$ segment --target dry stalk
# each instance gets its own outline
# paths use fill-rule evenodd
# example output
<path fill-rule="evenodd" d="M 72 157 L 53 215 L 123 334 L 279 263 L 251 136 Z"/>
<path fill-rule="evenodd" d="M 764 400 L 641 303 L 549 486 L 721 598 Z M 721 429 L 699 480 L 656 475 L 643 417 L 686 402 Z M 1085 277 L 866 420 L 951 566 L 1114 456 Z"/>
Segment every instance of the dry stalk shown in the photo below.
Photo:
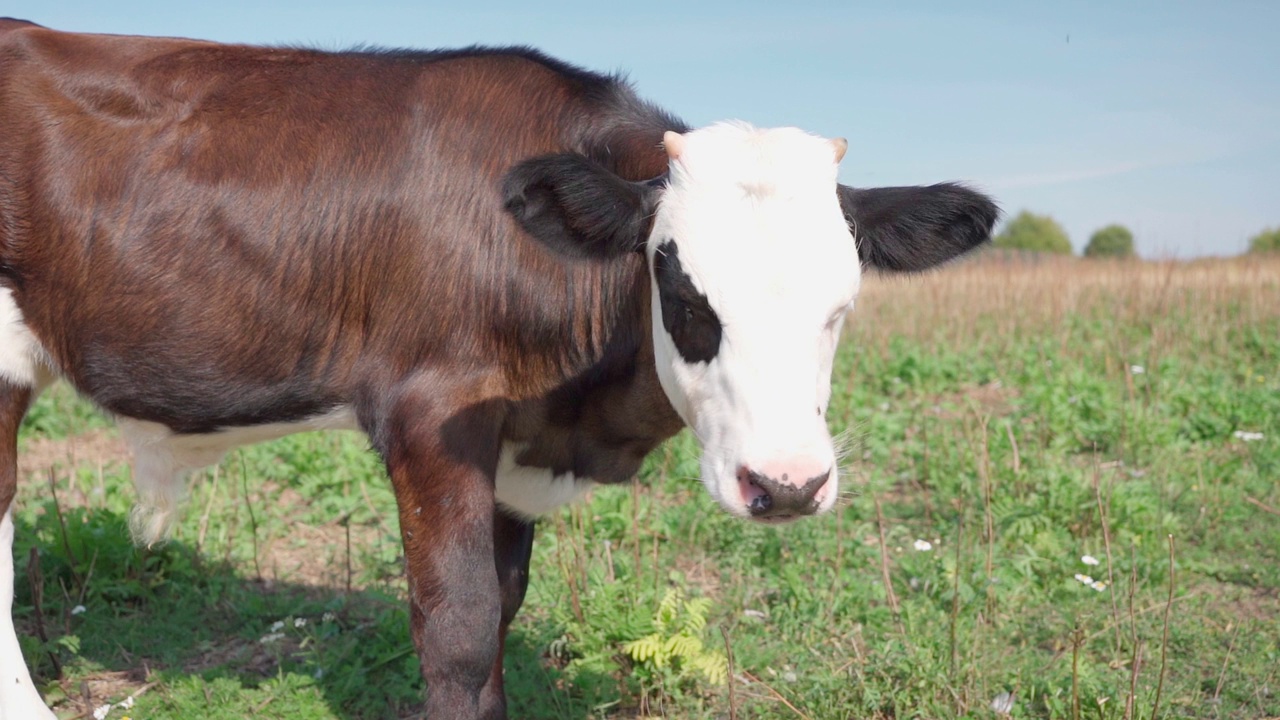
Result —
<path fill-rule="evenodd" d="M 44 586 L 44 579 L 37 548 L 33 547 L 30 549 L 27 573 L 31 588 L 36 633 L 44 645 L 55 672 L 56 678 L 62 678 L 63 670 L 59 660 L 53 649 L 49 648 L 49 641 L 44 622 L 43 596 Z"/>
<path fill-rule="evenodd" d="M 1169 623 L 1170 613 L 1174 599 L 1175 577 L 1175 568 L 1174 564 L 1175 556 L 1173 535 L 1168 536 L 1169 556 L 1169 589 L 1163 625 L 1160 672 L 1151 716 L 1152 720 L 1157 718 L 1167 666 L 1167 658 Z"/>
<path fill-rule="evenodd" d="M 1270 506 L 1250 496 L 1245 496 L 1245 500 L 1250 503 L 1271 514 L 1280 516 L 1280 510 Z"/>
<path fill-rule="evenodd" d="M 1085 635 L 1083 630 L 1078 626 L 1072 631 L 1072 686 L 1071 690 L 1072 698 L 1072 720 L 1080 720 L 1081 710 L 1079 697 L 1078 676 L 1078 669 L 1079 651 L 1085 639 Z"/>
<path fill-rule="evenodd" d="M 1011 445 L 1012 451 L 1011 469 L 1015 477 L 1019 475 L 1021 467 L 1019 447 L 1015 436 L 1011 422 L 1006 422 L 1005 427 L 1008 438 Z"/>
<path fill-rule="evenodd" d="M 1222 669 L 1212 697 L 1213 701 L 1217 702 L 1220 696 L 1225 680 L 1227 671 L 1236 640 L 1239 634 L 1242 623 L 1237 623 L 1229 644 L 1228 650 L 1224 659 Z"/>
<path fill-rule="evenodd" d="M 1134 605 L 1137 582 L 1137 568 L 1136 545 L 1131 545 L 1131 572 L 1127 592 L 1127 603 L 1132 646 L 1130 685 L 1122 720 L 1132 720 L 1136 702 L 1137 684 L 1142 658 L 1142 643 L 1138 635 Z"/>
<path fill-rule="evenodd" d="M 737 720 L 737 712 L 735 690 L 735 666 L 734 657 L 728 633 L 721 625 L 720 630 L 724 642 L 725 648 L 728 671 L 727 683 L 728 687 L 729 720 Z"/>
<path fill-rule="evenodd" d="M 949 637 L 950 671 L 951 679 L 954 684 L 957 668 L 957 631 L 960 602 L 959 590 L 961 574 L 961 547 L 963 538 L 964 520 L 964 510 L 961 506 L 958 518 L 955 548 L 955 562 L 952 605 L 949 621 Z"/>
<path fill-rule="evenodd" d="M 1102 529 L 1107 562 L 1108 585 L 1107 589 L 1111 599 L 1113 624 L 1115 636 L 1115 653 L 1118 658 L 1123 649 L 1122 645 L 1121 626 L 1114 574 L 1114 565 L 1109 532 L 1109 522 L 1108 503 L 1104 505 L 1100 489 L 1100 475 L 1095 447 L 1093 462 L 1092 480 L 1099 520 Z"/>
<path fill-rule="evenodd" d="M 891 581 L 884 518 L 879 497 L 873 493 L 873 498 L 876 510 L 880 545 L 880 562 L 882 578 L 886 591 L 888 602 L 901 631 L 900 610 L 897 598 Z"/>
<path fill-rule="evenodd" d="M 760 685 L 770 692 L 773 697 L 782 703 L 796 715 L 805 720 L 812 720 L 809 716 L 800 710 L 778 691 L 764 681 L 748 672 L 743 671 L 742 675 L 749 680 Z"/>
<path fill-rule="evenodd" d="M 48 473 L 48 482 L 57 520 L 59 524 L 61 541 L 68 559 L 72 576 L 80 590 L 84 589 L 84 581 L 78 572 L 79 561 L 70 546 L 68 532 L 64 516 L 61 509 L 56 483 L 55 470 L 50 466 Z"/>

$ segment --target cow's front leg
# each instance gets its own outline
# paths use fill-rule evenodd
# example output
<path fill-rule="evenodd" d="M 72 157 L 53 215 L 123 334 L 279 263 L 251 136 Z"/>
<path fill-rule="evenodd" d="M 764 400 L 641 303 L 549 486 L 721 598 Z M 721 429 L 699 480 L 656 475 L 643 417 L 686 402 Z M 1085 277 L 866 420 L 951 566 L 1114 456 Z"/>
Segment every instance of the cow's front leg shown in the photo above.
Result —
<path fill-rule="evenodd" d="M 399 403 L 398 420 L 391 423 L 382 448 L 397 496 L 409 587 L 411 630 L 427 686 L 427 718 L 469 720 L 480 717 L 480 697 L 495 662 L 500 662 L 499 628 L 501 613 L 500 589 L 494 562 L 494 498 L 493 481 L 498 449 L 497 420 L 483 410 L 464 410 L 441 421 L 433 421 L 430 404 Z"/>
<path fill-rule="evenodd" d="M 534 533 L 534 523 L 512 517 L 501 510 L 496 510 L 494 520 L 494 561 L 501 594 L 501 618 L 499 628 L 499 653 L 481 697 L 481 717 L 485 720 L 503 720 L 507 717 L 503 678 L 503 659 L 508 628 L 523 603 L 529 580 L 529 569 Z"/>

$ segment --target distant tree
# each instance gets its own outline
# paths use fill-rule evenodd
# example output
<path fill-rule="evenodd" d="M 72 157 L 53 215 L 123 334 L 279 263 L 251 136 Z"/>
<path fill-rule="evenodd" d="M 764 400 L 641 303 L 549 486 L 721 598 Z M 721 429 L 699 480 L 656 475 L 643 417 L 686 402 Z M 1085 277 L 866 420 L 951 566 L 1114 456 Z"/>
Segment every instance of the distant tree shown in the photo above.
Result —
<path fill-rule="evenodd" d="M 1249 252 L 1253 253 L 1276 252 L 1280 252 L 1280 227 L 1264 230 L 1250 239 Z"/>
<path fill-rule="evenodd" d="M 1003 229 L 993 240 L 994 246 L 998 248 L 1069 255 L 1073 254 L 1073 249 L 1064 229 L 1052 217 L 1039 215 L 1024 210 L 1007 222 Z"/>
<path fill-rule="evenodd" d="M 1091 237 L 1084 251 L 1085 257 L 1106 258 L 1124 258 L 1133 257 L 1135 253 L 1133 235 L 1126 227 L 1116 224 L 1112 224 L 1098 230 Z"/>

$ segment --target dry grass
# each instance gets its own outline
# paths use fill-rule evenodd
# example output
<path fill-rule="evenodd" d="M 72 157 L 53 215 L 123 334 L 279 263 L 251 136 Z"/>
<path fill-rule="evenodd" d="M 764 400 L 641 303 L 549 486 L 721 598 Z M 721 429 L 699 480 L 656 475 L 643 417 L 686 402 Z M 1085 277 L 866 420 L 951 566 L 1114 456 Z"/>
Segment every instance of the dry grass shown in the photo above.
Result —
<path fill-rule="evenodd" d="M 1223 334 L 1280 313 L 1280 255 L 1182 262 L 1098 261 L 1075 258 L 1011 259 L 983 256 L 924 276 L 870 276 L 865 279 L 854 317 L 860 336 L 884 344 L 892 335 L 964 345 L 980 342 L 1008 344 L 1031 333 L 1044 336 L 1046 327 L 1058 327 L 1072 318 L 1104 313 L 1125 322 L 1151 325 L 1166 342 L 1212 343 L 1223 339 Z"/>

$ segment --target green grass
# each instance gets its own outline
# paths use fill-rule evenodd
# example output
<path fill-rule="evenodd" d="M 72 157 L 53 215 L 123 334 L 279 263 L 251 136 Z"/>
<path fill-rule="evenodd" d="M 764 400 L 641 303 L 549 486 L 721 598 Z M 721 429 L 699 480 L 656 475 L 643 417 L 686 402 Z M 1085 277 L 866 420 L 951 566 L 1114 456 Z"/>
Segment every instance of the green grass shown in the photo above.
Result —
<path fill-rule="evenodd" d="M 848 447 L 841 502 L 833 514 L 779 528 L 752 526 L 720 512 L 697 482 L 697 447 L 684 433 L 651 456 L 636 487 L 603 489 L 540 525 L 529 595 L 508 647 L 507 687 L 514 718 L 672 717 L 738 718 L 994 718 L 991 701 L 1011 692 L 1013 718 L 1098 718 L 1151 717 L 1158 690 L 1161 718 L 1252 718 L 1280 716 L 1280 304 L 1275 283 L 1223 292 L 1221 283 L 1173 282 L 1163 299 L 1146 298 L 1140 284 L 1079 281 L 1080 297 L 1058 309 L 979 299 L 988 281 L 961 269 L 928 281 L 872 287 L 840 349 L 829 419 Z M 17 517 L 18 623 L 38 681 L 67 718 L 95 705 L 136 694 L 132 718 L 414 718 L 423 689 L 410 643 L 393 499 L 380 467 L 358 435 L 300 435 L 233 453 L 219 469 L 197 478 L 176 540 L 152 551 L 130 546 L 125 523 L 132 498 L 127 467 L 85 459 L 56 471 L 56 496 L 40 473 L 23 481 Z M 704 655 L 732 647 L 732 691 L 697 670 L 691 650 L 661 666 L 634 658 L 627 645 L 648 636 L 674 637 L 677 627 L 693 627 Z M 38 438 L 68 438 L 105 424 L 87 406 L 59 390 L 40 399 L 23 431 L 24 447 Z M 688 610 L 667 624 L 657 614 L 670 589 L 711 602 Z M 41 642 L 28 558 L 35 547 L 39 559 Z M 1078 572 L 1109 583 L 1103 592 L 1074 580 Z M 1261 432 L 1264 439 L 1244 442 L 1236 431 Z"/>

